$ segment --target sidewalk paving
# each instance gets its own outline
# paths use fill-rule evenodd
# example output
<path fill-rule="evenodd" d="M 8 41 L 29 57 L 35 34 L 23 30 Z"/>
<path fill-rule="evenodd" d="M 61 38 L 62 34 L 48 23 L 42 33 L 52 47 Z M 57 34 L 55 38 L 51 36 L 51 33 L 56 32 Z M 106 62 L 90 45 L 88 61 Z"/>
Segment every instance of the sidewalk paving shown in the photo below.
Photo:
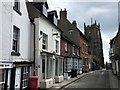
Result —
<path fill-rule="evenodd" d="M 47 90 L 58 90 L 63 88 L 68 85 L 72 83 L 85 76 L 92 72 L 92 71 L 88 73 L 83 73 L 83 74 L 76 76 L 78 77 L 71 78 L 67 80 L 62 81 L 64 82 L 56 83 L 50 88 Z"/>

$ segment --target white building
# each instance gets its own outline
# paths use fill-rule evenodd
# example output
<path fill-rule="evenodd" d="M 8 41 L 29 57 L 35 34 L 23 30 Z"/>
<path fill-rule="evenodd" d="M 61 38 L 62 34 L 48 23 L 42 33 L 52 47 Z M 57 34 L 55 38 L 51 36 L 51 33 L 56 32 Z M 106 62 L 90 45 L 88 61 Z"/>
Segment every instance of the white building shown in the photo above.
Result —
<path fill-rule="evenodd" d="M 56 82 L 61 82 L 63 79 L 63 61 L 61 56 L 60 55 L 60 39 L 61 31 L 57 26 L 57 15 L 56 11 L 47 12 L 48 6 L 47 2 L 36 2 L 32 3 L 28 3 L 29 16 L 30 16 L 33 21 L 34 25 L 35 37 L 34 36 L 35 42 L 35 75 L 38 76 L 38 88 L 50 88 Z M 34 15 L 33 13 L 34 10 Z"/>
<path fill-rule="evenodd" d="M 26 2 L 23 0 L 21 1 L 23 2 L 16 2 L 19 0 L 9 0 L 9 2 L 0 2 L 0 44 L 1 42 L 0 47 L 0 89 L 4 88 L 5 90 L 9 88 L 10 89 L 14 90 L 15 89 L 20 89 L 20 90 L 24 89 L 28 87 L 28 82 L 30 74 L 31 64 L 32 66 L 31 59 L 31 55 L 30 51 L 31 45 L 31 24 L 28 15 L 27 7 L 26 6 Z"/>

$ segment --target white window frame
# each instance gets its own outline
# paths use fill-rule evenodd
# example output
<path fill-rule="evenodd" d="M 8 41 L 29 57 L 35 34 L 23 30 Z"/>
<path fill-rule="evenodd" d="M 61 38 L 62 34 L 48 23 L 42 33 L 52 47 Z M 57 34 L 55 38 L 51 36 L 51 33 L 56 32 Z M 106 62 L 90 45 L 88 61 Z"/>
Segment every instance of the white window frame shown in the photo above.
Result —
<path fill-rule="evenodd" d="M 43 34 L 42 41 L 42 49 L 47 50 L 48 42 L 48 35 L 44 33 Z M 43 48 L 44 47 L 45 45 L 45 48 Z"/>
<path fill-rule="evenodd" d="M 72 49 L 72 53 L 75 54 L 75 46 L 73 44 Z"/>
<path fill-rule="evenodd" d="M 27 67 L 23 67 L 23 75 L 22 85 L 22 89 L 24 89 L 28 87 L 29 79 L 30 72 L 29 74 L 30 69 L 29 66 L 25 66 Z M 24 76 L 29 76 L 27 77 L 23 78 L 25 77 Z"/>
<path fill-rule="evenodd" d="M 65 51 L 68 51 L 68 44 L 69 43 L 65 42 Z"/>
<path fill-rule="evenodd" d="M 48 16 L 47 9 L 45 6 L 45 4 L 43 4 L 43 14 L 47 17 Z"/>

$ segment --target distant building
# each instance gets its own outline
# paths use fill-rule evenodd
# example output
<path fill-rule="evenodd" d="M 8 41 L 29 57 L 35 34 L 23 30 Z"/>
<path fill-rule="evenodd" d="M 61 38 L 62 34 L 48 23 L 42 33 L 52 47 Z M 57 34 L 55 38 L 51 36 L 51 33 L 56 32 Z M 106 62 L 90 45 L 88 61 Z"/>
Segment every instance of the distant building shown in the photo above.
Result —
<path fill-rule="evenodd" d="M 93 58 L 93 60 L 97 65 L 98 68 L 103 67 L 104 67 L 104 62 L 103 51 L 103 47 L 101 34 L 100 29 L 100 23 L 98 26 L 95 20 L 95 23 L 91 23 L 91 25 L 87 25 L 87 27 L 84 23 L 84 28 L 85 32 L 84 30 L 86 36 L 88 40 L 88 44 L 89 48 L 88 46 L 89 51 L 91 51 L 91 54 Z"/>
<path fill-rule="evenodd" d="M 110 42 L 110 54 L 109 52 L 111 63 L 112 61 L 112 69 L 114 74 L 116 74 L 120 79 L 120 42 L 119 44 L 120 38 L 120 24 L 118 30 L 118 31 L 116 35 Z"/>
<path fill-rule="evenodd" d="M 88 59 L 89 61 L 88 56 L 88 41 L 84 34 L 80 31 L 80 47 L 81 45 L 80 52 L 80 56 L 82 60 L 83 64 L 83 72 L 87 72 L 89 68 L 89 63 Z"/>

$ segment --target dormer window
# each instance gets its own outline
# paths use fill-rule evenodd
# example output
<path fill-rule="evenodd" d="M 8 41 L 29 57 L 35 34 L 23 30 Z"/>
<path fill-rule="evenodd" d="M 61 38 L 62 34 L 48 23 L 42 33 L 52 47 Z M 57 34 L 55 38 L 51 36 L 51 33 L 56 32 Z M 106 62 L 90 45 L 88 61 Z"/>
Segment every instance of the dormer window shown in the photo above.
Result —
<path fill-rule="evenodd" d="M 54 14 L 54 23 L 57 27 L 57 19 Z"/>
<path fill-rule="evenodd" d="M 47 17 L 48 16 L 47 11 L 47 7 L 46 9 L 45 4 L 43 4 L 43 9 L 42 7 L 43 11 L 42 9 L 44 15 Z"/>

